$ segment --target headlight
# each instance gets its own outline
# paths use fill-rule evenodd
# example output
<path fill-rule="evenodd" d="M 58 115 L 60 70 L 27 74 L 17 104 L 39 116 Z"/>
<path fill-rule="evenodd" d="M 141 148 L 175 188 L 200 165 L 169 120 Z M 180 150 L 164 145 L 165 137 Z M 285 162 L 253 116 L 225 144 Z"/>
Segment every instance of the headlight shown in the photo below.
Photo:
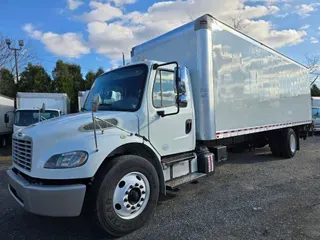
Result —
<path fill-rule="evenodd" d="M 70 152 L 54 155 L 45 163 L 44 168 L 52 168 L 50 169 L 59 168 L 71 168 L 78 167 L 86 163 L 88 157 L 88 153 L 83 151 L 72 151 L 74 152 Z"/>

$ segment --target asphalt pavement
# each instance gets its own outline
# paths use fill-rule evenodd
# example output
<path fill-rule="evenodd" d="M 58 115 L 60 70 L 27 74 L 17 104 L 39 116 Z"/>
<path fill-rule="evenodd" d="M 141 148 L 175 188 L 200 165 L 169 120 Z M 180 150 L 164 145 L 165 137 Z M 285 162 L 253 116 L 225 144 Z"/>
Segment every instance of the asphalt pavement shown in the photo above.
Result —
<path fill-rule="evenodd" d="M 160 202 L 153 217 L 145 226 L 122 239 L 231 239 L 244 239 L 248 240 L 267 239 L 320 239 L 320 136 L 301 141 L 301 149 L 293 159 L 282 159 L 272 157 L 268 147 L 249 152 L 230 154 L 227 162 L 217 167 L 215 175 L 202 180 L 197 184 L 184 185 L 178 192 L 172 193 Z M 52 218 L 35 216 L 24 211 L 11 197 L 8 192 L 6 175 L 5 171 L 11 163 L 9 159 L 10 151 L 0 150 L 0 239 L 104 239 L 97 235 L 94 230 L 84 217 L 72 218 Z"/>

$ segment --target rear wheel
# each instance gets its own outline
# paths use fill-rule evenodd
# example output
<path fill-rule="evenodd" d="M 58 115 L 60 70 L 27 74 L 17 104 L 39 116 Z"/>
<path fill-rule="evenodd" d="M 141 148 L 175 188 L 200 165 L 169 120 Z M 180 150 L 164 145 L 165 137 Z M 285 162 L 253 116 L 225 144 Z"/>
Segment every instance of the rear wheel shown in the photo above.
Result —
<path fill-rule="evenodd" d="M 269 145 L 273 156 L 277 157 L 281 157 L 281 147 L 282 139 L 280 135 L 281 134 L 277 134 L 273 136 L 269 141 L 270 141 Z"/>
<path fill-rule="evenodd" d="M 269 141 L 270 148 L 273 156 L 277 157 L 292 158 L 295 154 L 297 150 L 298 142 L 295 132 L 292 128 L 287 128 L 289 129 L 285 129 L 282 131 L 274 132 L 270 138 Z"/>
<path fill-rule="evenodd" d="M 286 131 L 284 133 L 284 140 L 283 153 L 283 157 L 288 158 L 292 158 L 295 154 L 297 150 L 297 138 L 294 130 L 290 128 L 291 129 L 286 129 Z"/>
<path fill-rule="evenodd" d="M 141 157 L 129 155 L 119 157 L 112 160 L 98 175 L 94 183 L 92 190 L 90 194 L 93 194 L 91 204 L 91 214 L 100 229 L 112 236 L 119 237 L 127 234 L 141 227 L 151 216 L 156 206 L 159 195 L 159 182 L 156 170 L 150 162 Z"/>

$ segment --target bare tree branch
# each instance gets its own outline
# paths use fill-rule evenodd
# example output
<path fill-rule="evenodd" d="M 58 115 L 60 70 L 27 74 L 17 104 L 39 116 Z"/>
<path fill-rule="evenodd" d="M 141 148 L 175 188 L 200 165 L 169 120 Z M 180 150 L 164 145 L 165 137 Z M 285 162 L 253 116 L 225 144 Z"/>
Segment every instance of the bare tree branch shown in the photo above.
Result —
<path fill-rule="evenodd" d="M 310 85 L 312 85 L 316 82 L 320 75 L 320 55 L 316 54 L 308 55 L 310 54 L 305 54 L 306 64 L 310 71 L 310 75 L 311 75 L 315 76 Z"/>
<path fill-rule="evenodd" d="M 10 50 L 7 45 L 5 41 L 6 37 L 5 37 L 0 34 L 0 69 L 5 67 L 7 68 L 12 72 L 14 72 L 15 68 L 15 64 L 14 51 Z M 36 59 L 36 55 L 34 50 L 31 44 L 31 41 L 27 41 L 24 45 L 22 49 L 23 50 L 17 51 L 17 55 L 19 72 L 21 72 L 28 63 L 33 61 Z M 12 47 L 16 47 L 15 45 L 17 44 L 17 40 L 11 39 L 10 39 L 12 43 Z"/>
<path fill-rule="evenodd" d="M 246 23 L 246 19 L 243 14 L 244 13 L 237 13 L 230 18 L 232 25 L 232 27 L 236 29 L 237 30 L 242 31 L 250 24 Z"/>
<path fill-rule="evenodd" d="M 188 10 L 186 11 L 188 16 L 189 16 L 189 20 L 193 21 L 194 20 L 196 19 L 194 12 Z"/>

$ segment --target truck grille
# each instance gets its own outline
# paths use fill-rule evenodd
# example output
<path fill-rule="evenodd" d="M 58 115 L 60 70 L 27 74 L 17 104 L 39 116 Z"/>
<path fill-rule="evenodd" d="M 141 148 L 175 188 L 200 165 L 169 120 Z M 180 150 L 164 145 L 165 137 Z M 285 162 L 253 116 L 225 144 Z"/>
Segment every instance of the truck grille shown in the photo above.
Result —
<path fill-rule="evenodd" d="M 25 169 L 29 171 L 31 171 L 32 153 L 32 142 L 30 138 L 30 140 L 22 139 L 17 139 L 13 138 L 12 145 L 12 159 L 14 163 L 20 167 Z"/>

